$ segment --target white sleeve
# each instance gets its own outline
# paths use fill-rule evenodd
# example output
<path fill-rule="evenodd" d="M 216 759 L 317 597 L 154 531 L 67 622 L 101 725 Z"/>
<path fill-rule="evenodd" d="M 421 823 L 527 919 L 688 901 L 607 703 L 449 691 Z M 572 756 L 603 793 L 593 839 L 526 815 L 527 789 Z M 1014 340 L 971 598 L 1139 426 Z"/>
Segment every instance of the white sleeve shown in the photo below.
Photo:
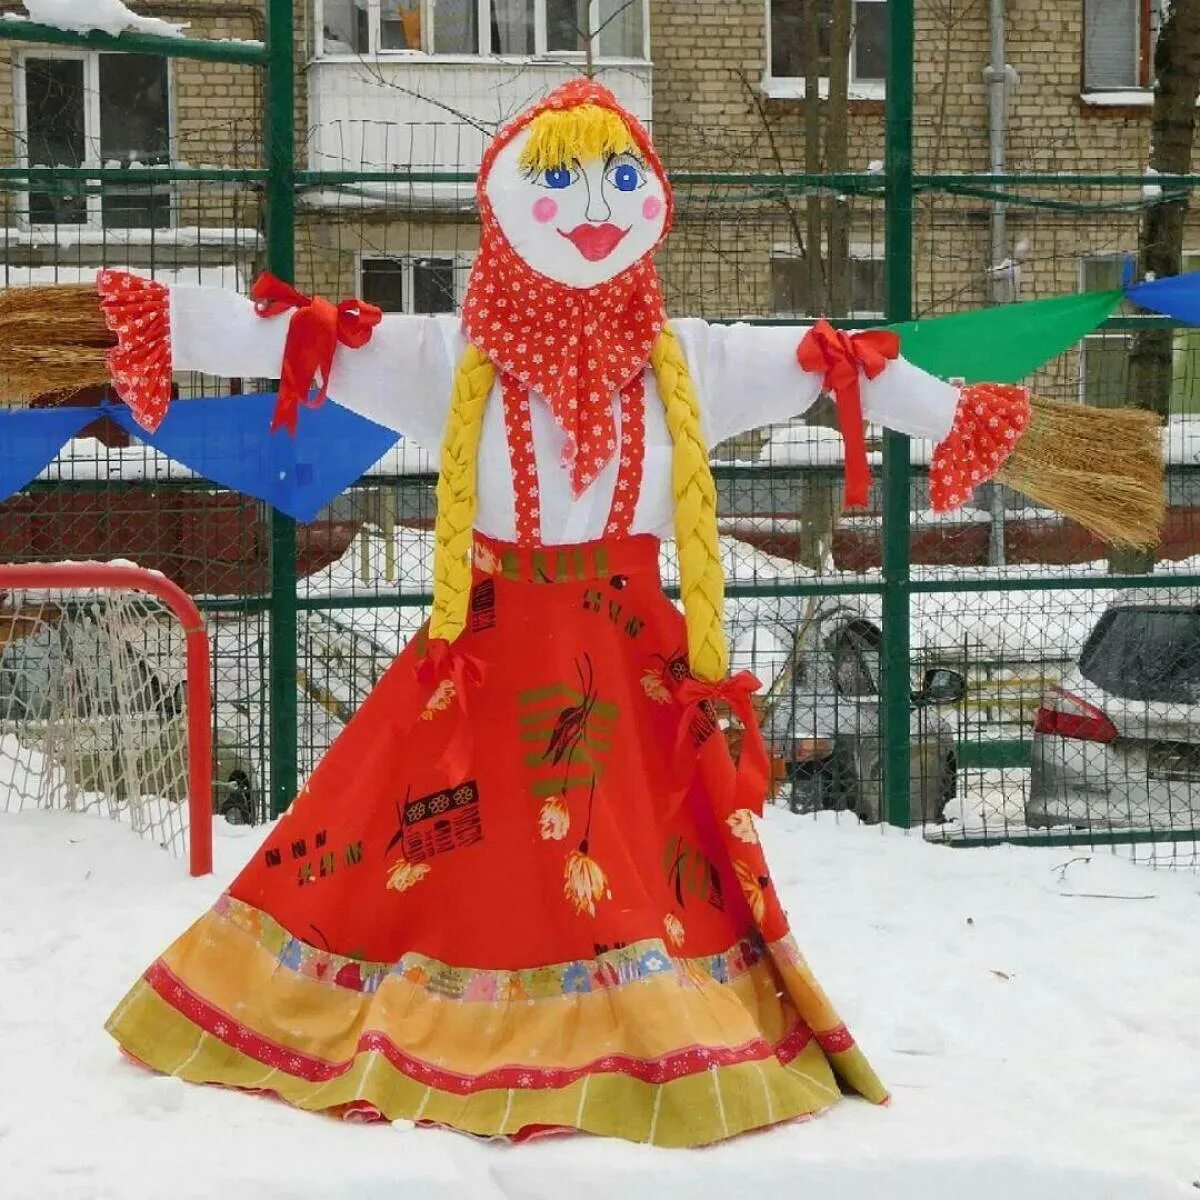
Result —
<path fill-rule="evenodd" d="M 696 318 L 683 318 L 670 323 L 683 348 L 699 398 L 706 435 L 711 446 L 746 430 L 787 420 L 806 412 L 817 400 L 821 391 L 821 378 L 802 371 L 796 359 L 796 348 L 808 327 L 786 326 L 715 325 Z"/>
<path fill-rule="evenodd" d="M 870 380 L 860 372 L 860 392 L 865 419 L 899 433 L 940 442 L 950 433 L 959 401 L 960 388 L 941 380 L 901 357 L 889 364 L 876 379 Z"/>
<path fill-rule="evenodd" d="M 821 395 L 822 375 L 802 370 L 795 353 L 809 326 L 799 325 L 780 326 L 712 325 L 698 318 L 672 320 L 671 327 L 681 341 L 699 396 L 706 434 L 711 445 L 748 430 L 789 420 L 805 413 Z M 864 418 L 900 433 L 941 441 L 951 430 L 960 391 L 901 358 L 890 363 L 874 381 L 859 373 Z"/>
<path fill-rule="evenodd" d="M 457 317 L 386 314 L 366 345 L 356 350 L 338 345 L 331 372 L 329 395 L 342 406 L 403 435 L 436 454 L 440 449 L 454 372 L 465 344 Z M 173 369 L 228 377 L 279 378 L 290 318 L 288 312 L 272 318 L 259 317 L 250 299 L 235 292 L 212 288 L 172 286 L 170 306 Z"/>
<path fill-rule="evenodd" d="M 431 453 L 436 458 L 440 454 L 455 371 L 467 345 L 457 315 L 419 316 L 386 314 L 367 345 L 355 351 L 340 345 L 331 371 L 330 394 L 338 403 L 381 425 L 396 430 Z"/>

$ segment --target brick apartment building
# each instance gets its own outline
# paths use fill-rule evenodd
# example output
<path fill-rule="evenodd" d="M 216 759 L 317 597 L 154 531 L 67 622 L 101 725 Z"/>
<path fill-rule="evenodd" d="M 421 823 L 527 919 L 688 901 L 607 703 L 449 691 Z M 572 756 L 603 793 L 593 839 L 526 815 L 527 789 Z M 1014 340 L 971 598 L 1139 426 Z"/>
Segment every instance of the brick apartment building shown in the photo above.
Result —
<path fill-rule="evenodd" d="M 312 0 L 305 37 L 307 158 L 312 167 L 473 169 L 484 137 L 456 114 L 490 125 L 564 77 L 583 57 L 576 23 L 606 24 L 593 47 L 599 75 L 651 124 L 670 168 L 770 175 L 806 169 L 805 58 L 798 0 L 592 0 L 401 0 Z M 1148 158 L 1150 62 L 1161 0 L 1076 0 L 1048 7 L 1031 0 L 1006 0 L 1003 56 L 1010 68 L 1003 106 L 1002 164 L 1009 172 L 1141 172 Z M 917 205 L 916 281 L 918 309 L 936 311 L 1112 284 L 1136 244 L 1139 189 L 1023 188 L 1022 196 L 1051 204 L 1009 204 L 998 237 L 992 204 L 977 195 L 925 194 Z M 672 310 L 713 316 L 802 315 L 828 307 L 828 294 L 811 301 L 795 233 L 807 218 L 806 201 L 794 194 L 784 205 L 757 187 L 685 185 L 680 190 L 680 222 L 661 267 Z M 339 196 L 340 223 L 313 219 L 308 260 L 313 277 L 332 291 L 358 288 L 403 306 L 457 302 L 474 243 L 467 187 L 399 185 L 358 202 Z M 932 173 L 985 172 L 992 163 L 989 0 L 916 0 L 916 169 Z M 854 0 L 846 109 L 848 151 L 841 169 L 866 172 L 882 161 L 887 0 Z M 878 191 L 847 199 L 849 238 L 825 265 L 848 276 L 845 312 L 870 318 L 883 312 L 883 208 Z M 1056 367 L 1052 387 L 1100 403 L 1117 401 L 1123 390 L 1125 339 L 1109 335 Z M 1073 210 L 1062 202 L 1105 206 L 1100 211 Z M 1190 391 L 1192 370 L 1185 367 L 1180 387 Z M 822 150 L 816 165 L 834 167 Z"/>
<path fill-rule="evenodd" d="M 802 0 L 305 0 L 296 4 L 297 122 L 300 164 L 314 170 L 398 172 L 396 180 L 306 188 L 299 203 L 298 282 L 331 294 L 360 293 L 393 310 L 450 310 L 458 303 L 477 241 L 469 183 L 409 179 L 403 172 L 470 173 L 494 124 L 582 67 L 587 55 L 578 27 L 601 28 L 591 47 L 597 73 L 653 130 L 671 169 L 753 174 L 756 185 L 682 183 L 678 231 L 662 257 L 671 311 L 720 317 L 806 314 L 828 308 L 829 294 L 815 296 L 799 242 L 815 218 L 825 233 L 822 270 L 847 279 L 841 310 L 866 318 L 884 309 L 882 191 L 811 201 L 794 189 L 782 197 L 769 178 L 817 166 L 859 172 L 876 171 L 882 160 L 888 0 L 854 0 L 846 104 L 847 137 L 844 159 L 809 155 Z M 261 78 L 254 69 L 6 44 L 0 48 L 0 159 L 12 163 L 61 163 L 144 169 L 160 163 L 249 167 L 261 161 Z M 1010 172 L 1139 172 L 1146 163 L 1150 120 L 1149 66 L 1162 0 L 1005 0 L 1003 46 L 1010 72 L 1003 105 L 1002 163 Z M 195 183 L 132 191 L 113 184 L 80 196 L 13 190 L 0 193 L 0 277 L 11 283 L 84 277 L 99 264 L 116 262 L 226 284 L 245 284 L 261 261 L 261 197 L 253 185 Z M 923 192 L 917 202 L 916 301 L 925 312 L 1109 284 L 1136 243 L 1139 188 L 1016 188 L 1000 222 L 986 193 Z M 930 173 L 985 172 L 991 163 L 990 0 L 916 0 L 916 167 Z M 262 37 L 262 5 L 231 0 L 143 0 L 138 11 L 189 23 L 193 37 Z M 1109 336 L 1058 367 L 1054 387 L 1100 402 L 1120 395 L 1125 343 Z M 828 94 L 828 0 L 821 0 L 820 92 Z M 843 229 L 832 251 L 831 214 L 841 205 Z M 1102 212 L 1076 211 L 1062 201 L 1107 204 Z"/>

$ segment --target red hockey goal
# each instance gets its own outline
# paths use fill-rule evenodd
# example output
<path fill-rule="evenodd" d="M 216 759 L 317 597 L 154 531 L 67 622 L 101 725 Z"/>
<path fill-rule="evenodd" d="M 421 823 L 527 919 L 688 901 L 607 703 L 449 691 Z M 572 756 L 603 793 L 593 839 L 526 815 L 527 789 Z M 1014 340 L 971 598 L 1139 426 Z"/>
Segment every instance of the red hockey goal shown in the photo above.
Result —
<path fill-rule="evenodd" d="M 202 615 L 190 596 L 164 576 L 130 564 L 66 563 L 0 565 L 0 811 L 37 807 L 106 812 L 180 855 L 187 854 L 193 876 L 212 870 L 212 709 L 209 641 Z"/>

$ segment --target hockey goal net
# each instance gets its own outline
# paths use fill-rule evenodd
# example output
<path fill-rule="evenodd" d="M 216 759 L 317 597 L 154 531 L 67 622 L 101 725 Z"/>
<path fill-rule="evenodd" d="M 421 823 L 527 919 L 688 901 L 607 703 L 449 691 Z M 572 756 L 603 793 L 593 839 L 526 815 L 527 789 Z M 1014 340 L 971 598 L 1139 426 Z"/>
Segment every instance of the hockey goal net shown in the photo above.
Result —
<path fill-rule="evenodd" d="M 194 876 L 211 871 L 212 799 L 211 687 L 208 639 L 199 609 L 183 591 L 161 575 L 129 565 L 82 563 L 0 565 L 0 811 L 47 808 L 105 813 L 179 856 L 187 856 Z"/>

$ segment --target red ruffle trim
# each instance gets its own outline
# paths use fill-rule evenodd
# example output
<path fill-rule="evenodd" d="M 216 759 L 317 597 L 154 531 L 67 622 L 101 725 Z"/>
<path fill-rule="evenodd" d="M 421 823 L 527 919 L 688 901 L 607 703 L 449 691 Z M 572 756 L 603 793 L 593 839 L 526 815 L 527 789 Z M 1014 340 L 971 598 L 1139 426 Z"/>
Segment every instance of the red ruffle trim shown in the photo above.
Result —
<path fill-rule="evenodd" d="M 975 487 L 992 479 L 1004 464 L 1028 426 L 1030 418 L 1029 391 L 1019 386 L 984 383 L 963 387 L 951 432 L 934 450 L 930 471 L 930 491 L 932 508 L 939 513 L 956 509 L 971 499 Z"/>
<path fill-rule="evenodd" d="M 139 425 L 151 432 L 158 428 L 166 413 L 172 396 L 172 363 L 169 290 L 165 285 L 124 271 L 104 270 L 97 275 L 97 289 L 108 328 L 118 339 L 118 345 L 108 352 L 107 362 L 116 392 L 128 406 Z"/>

